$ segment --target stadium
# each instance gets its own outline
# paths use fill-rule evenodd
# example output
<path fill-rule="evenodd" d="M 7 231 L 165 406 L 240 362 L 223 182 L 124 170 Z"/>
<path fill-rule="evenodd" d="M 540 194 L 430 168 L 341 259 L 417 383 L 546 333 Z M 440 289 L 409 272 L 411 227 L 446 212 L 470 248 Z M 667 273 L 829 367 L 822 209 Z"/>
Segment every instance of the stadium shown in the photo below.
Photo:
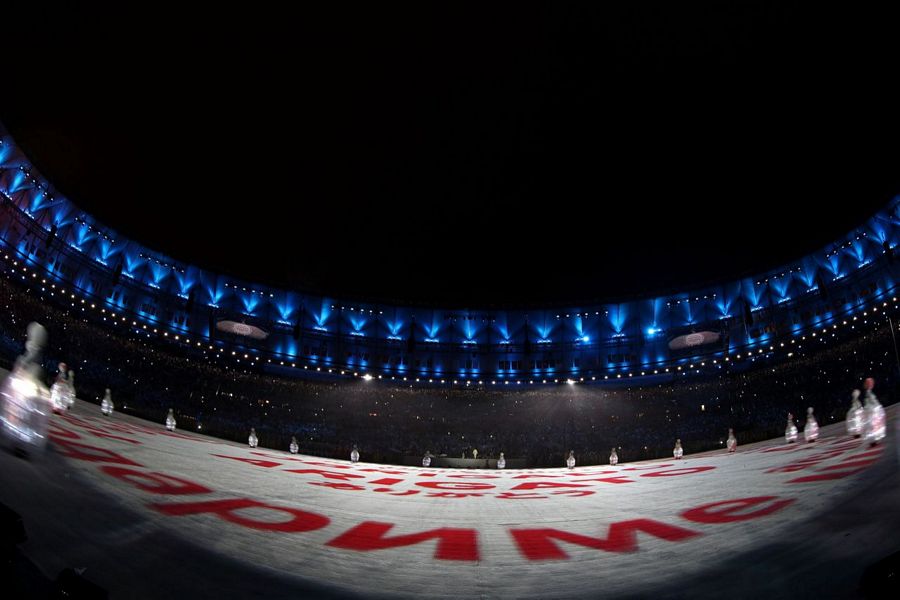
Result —
<path fill-rule="evenodd" d="M 590 211 L 552 232 L 535 224 L 550 217 L 519 211 L 503 229 L 487 207 L 484 228 L 432 223 L 424 237 L 454 240 L 423 259 L 439 274 L 453 272 L 459 255 L 495 256 L 512 247 L 538 259 L 524 266 L 467 261 L 459 280 L 428 283 L 418 258 L 370 259 L 395 243 L 382 231 L 391 220 L 400 232 L 423 227 L 430 217 L 366 214 L 366 204 L 329 208 L 282 208 L 254 222 L 247 200 L 180 206 L 196 189 L 153 200 L 152 185 L 187 186 L 176 158 L 130 207 L 104 186 L 105 172 L 86 182 L 75 180 L 11 103 L 0 126 L 0 365 L 3 369 L 2 540 L 9 589 L 25 597 L 233 597 L 698 598 L 730 594 L 740 597 L 895 597 L 897 587 L 900 480 L 896 401 L 900 379 L 900 256 L 900 197 L 889 155 L 878 185 L 860 182 L 862 171 L 815 188 L 833 221 L 816 234 L 787 216 L 794 246 L 747 216 L 748 198 L 737 194 L 723 228 L 732 236 L 751 226 L 757 262 L 734 263 L 709 219 L 680 232 L 652 253 L 657 270 L 640 257 L 653 241 L 613 230 L 614 213 Z M 593 238 L 572 241 L 570 231 L 615 239 L 621 271 L 574 282 L 565 267 L 551 274 L 542 256 L 555 247 L 580 270 L 597 269 Z M 316 210 L 362 214 L 371 224 L 324 228 Z M 704 251 L 687 260 L 677 270 L 669 258 L 682 238 L 697 238 Z M 298 237 L 253 229 L 301 214 Z M 15 398 L 46 395 L 30 430 Z M 221 189 L 244 185 L 211 159 Z M 134 205 L 186 223 L 160 226 Z M 354 280 L 352 273 L 395 261 L 400 264 Z M 249 258 L 240 266 L 229 253 L 214 246 L 235 246 Z M 333 243 L 345 249 L 314 254 L 297 251 Z M 320 282 L 286 277 L 307 267 Z M 521 166 L 502 171 L 508 177 L 535 177 Z M 639 170 L 670 174 L 648 160 Z M 619 221 L 634 225 L 641 208 Z M 450 150 L 441 160 L 467 162 Z M 52 119 L 38 106 L 35 123 Z M 89 154 L 86 137 L 72 147 Z M 423 214 L 454 203 L 436 201 Z"/>

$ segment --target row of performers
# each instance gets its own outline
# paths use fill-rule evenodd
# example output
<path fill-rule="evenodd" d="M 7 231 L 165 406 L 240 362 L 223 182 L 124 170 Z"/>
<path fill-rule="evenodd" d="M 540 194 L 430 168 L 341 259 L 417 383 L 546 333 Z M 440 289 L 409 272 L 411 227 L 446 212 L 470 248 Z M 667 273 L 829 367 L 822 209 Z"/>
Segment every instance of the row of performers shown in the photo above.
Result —
<path fill-rule="evenodd" d="M 170 408 L 165 421 L 166 430 L 174 431 L 176 427 L 176 421 L 174 416 L 173 409 Z M 252 448 L 257 448 L 259 441 L 255 428 L 251 427 L 248 439 L 248 445 Z M 289 446 L 289 450 L 291 454 L 298 454 L 300 448 L 296 436 L 292 436 Z M 352 463 L 357 463 L 360 459 L 360 453 L 357 445 L 353 445 L 350 455 L 350 459 Z M 422 467 L 430 467 L 433 455 L 427 450 L 422 461 Z M 504 469 L 506 465 L 504 454 L 501 451 L 497 464 L 497 469 Z"/>
<path fill-rule="evenodd" d="M 860 390 L 853 390 L 851 407 L 847 414 L 846 425 L 848 434 L 858 438 L 864 435 L 866 440 L 874 445 L 885 437 L 886 423 L 884 409 L 873 392 L 874 381 L 871 377 L 865 381 L 865 409 L 859 401 Z M 803 433 L 805 442 L 813 442 L 818 438 L 819 427 L 813 413 L 814 409 L 809 406 Z M 789 413 L 785 438 L 788 443 L 796 442 L 798 438 L 798 429 L 793 419 L 793 415 Z M 729 428 L 726 444 L 727 452 L 732 453 L 736 452 L 737 442 L 733 429 Z M 673 451 L 674 459 L 679 460 L 683 458 L 684 452 L 680 439 L 677 439 Z M 170 409 L 165 422 L 167 430 L 174 431 L 176 424 L 173 410 Z M 108 409 L 101 405 L 101 409 L 106 416 L 113 410 L 108 388 L 103 402 L 108 404 Z M 248 439 L 249 446 L 255 449 L 258 445 L 258 436 L 252 427 Z M 565 463 L 570 470 L 576 466 L 575 452 L 571 449 Z M 617 449 L 612 447 L 608 463 L 614 466 L 618 464 Z M 299 453 L 299 444 L 295 435 L 289 446 L 289 451 L 293 454 Z M 354 445 L 350 454 L 350 460 L 354 463 L 358 462 L 360 457 L 358 447 Z M 422 467 L 430 467 L 433 456 L 428 450 L 422 460 Z M 507 463 L 502 451 L 496 465 L 498 469 L 504 469 Z"/>
<path fill-rule="evenodd" d="M 57 413 L 61 413 L 70 409 L 74 404 L 76 393 L 74 385 L 74 371 L 67 368 L 67 364 L 61 361 L 58 365 L 58 370 L 53 383 L 50 388 L 50 401 L 52 410 Z M 101 411 L 104 415 L 108 416 L 112 414 L 114 407 L 111 396 L 111 391 L 108 387 L 101 402 Z"/>
<path fill-rule="evenodd" d="M 736 452 L 737 444 L 737 440 L 732 428 L 729 428 L 726 444 L 727 450 L 730 454 Z M 673 451 L 673 455 L 674 459 L 679 460 L 683 458 L 684 452 L 680 439 L 677 439 Z"/>
<path fill-rule="evenodd" d="M 875 445 L 886 437 L 886 416 L 885 411 L 873 391 L 874 387 L 874 379 L 868 377 L 864 383 L 865 395 L 864 399 L 865 405 L 861 404 L 859 400 L 861 393 L 857 388 L 851 392 L 851 407 L 846 416 L 846 429 L 848 434 L 856 438 L 862 437 L 871 445 Z M 818 438 L 819 430 L 818 424 L 813 413 L 814 409 L 810 406 L 807 410 L 807 417 L 803 431 L 804 441 L 813 442 Z M 798 442 L 798 428 L 794 421 L 793 415 L 789 413 L 787 419 L 787 426 L 785 432 L 785 439 L 787 443 Z"/>
<path fill-rule="evenodd" d="M 873 445 L 885 438 L 886 426 L 885 411 L 873 392 L 874 380 L 869 377 L 865 382 L 865 407 L 859 402 L 860 390 L 853 390 L 851 397 L 851 407 L 847 414 L 846 423 L 847 433 L 857 438 L 865 436 L 865 440 Z M 814 415 L 814 409 L 809 406 L 803 432 L 805 442 L 813 442 L 819 437 L 819 427 Z M 789 413 L 785 437 L 787 444 L 798 441 L 798 429 L 794 421 L 793 415 Z M 101 405 L 101 413 L 108 416 L 114 411 L 110 388 L 106 388 Z M 729 428 L 726 446 L 729 453 L 736 452 L 737 440 L 733 429 Z M 174 431 L 176 424 L 173 409 L 169 409 L 165 422 L 167 430 Z M 673 457 L 677 460 L 684 458 L 684 451 L 680 439 L 677 439 L 673 451 Z M 249 447 L 256 448 L 259 440 L 254 428 L 251 428 L 248 440 Z M 295 454 L 299 453 L 299 443 L 294 435 L 289 446 L 290 453 Z M 566 461 L 566 466 L 571 469 L 575 467 L 576 461 L 574 451 L 570 451 Z M 360 457 L 358 447 L 354 445 L 350 454 L 350 460 L 354 463 L 358 462 Z M 422 460 L 422 467 L 430 467 L 433 456 L 428 450 Z M 616 448 L 612 448 L 609 459 L 609 465 L 617 465 L 618 459 Z M 504 469 L 506 464 L 502 451 L 496 465 L 498 469 Z M 54 385 L 71 385 L 72 372 L 69 370 L 69 381 L 58 379 Z M 64 362 L 60 364 L 60 373 L 65 373 Z"/>
<path fill-rule="evenodd" d="M 873 445 L 885 437 L 886 426 L 884 409 L 873 392 L 874 380 L 870 378 L 865 381 L 865 407 L 859 402 L 860 390 L 853 390 L 851 407 L 847 414 L 846 425 L 848 434 L 858 438 L 864 435 L 866 440 Z M 807 418 L 803 431 L 804 441 L 813 442 L 818 438 L 819 427 L 814 415 L 814 409 L 810 406 L 807 410 Z M 793 415 L 789 413 L 785 437 L 787 443 L 797 442 L 798 437 L 798 428 L 794 422 Z M 108 387 L 101 403 L 101 413 L 108 416 L 115 410 Z M 729 427 L 726 445 L 728 453 L 736 452 L 737 440 L 733 430 Z M 167 430 L 175 431 L 176 425 L 173 409 L 169 410 L 165 423 Z M 677 460 L 684 458 L 684 451 L 680 439 L 677 439 L 673 451 L 673 457 Z M 255 428 L 251 428 L 248 440 L 249 447 L 256 448 L 259 442 Z M 576 462 L 574 451 L 570 451 L 566 461 L 566 466 L 571 469 L 575 467 Z M 299 444 L 295 435 L 289 446 L 290 453 L 295 454 L 299 453 Z M 354 445 L 350 454 L 350 460 L 354 463 L 358 462 L 360 457 L 358 447 Z M 422 460 L 422 467 L 430 467 L 433 456 L 428 450 Z M 612 448 L 609 459 L 609 465 L 617 465 L 618 459 L 616 448 Z M 506 464 L 502 451 L 496 465 L 498 469 L 504 469 Z M 70 385 L 72 372 L 69 371 L 70 380 L 66 381 L 58 377 L 57 381 L 54 385 Z M 64 363 L 60 363 L 60 373 L 65 373 Z"/>
<path fill-rule="evenodd" d="M 49 405 L 56 412 L 67 410 L 75 403 L 74 372 L 67 369 L 66 363 L 60 363 L 52 388 L 48 390 L 41 377 L 40 357 L 47 342 L 47 331 L 40 324 L 33 322 L 28 325 L 25 353 L 18 357 L 10 374 L 0 387 L 0 434 L 18 446 L 25 445 L 41 448 L 46 444 L 48 416 L 45 407 Z M 847 432 L 855 437 L 865 436 L 866 441 L 873 445 L 884 439 L 886 432 L 886 414 L 874 393 L 874 379 L 868 378 L 864 381 L 865 407 L 859 402 L 860 390 L 854 390 L 846 421 Z M 807 419 L 804 429 L 804 439 L 809 442 L 817 440 L 819 428 L 811 406 L 807 412 Z M 798 430 L 790 413 L 784 439 L 789 443 L 797 442 Z M 108 416 L 115 410 L 108 387 L 101 403 L 101 412 Z M 176 424 L 173 410 L 169 409 L 165 422 L 166 428 L 172 432 Z M 730 428 L 727 445 L 729 452 L 734 452 L 738 442 Z M 255 448 L 259 444 L 255 429 L 251 428 L 248 444 Z M 683 449 L 678 439 L 673 454 L 676 459 L 683 458 Z M 351 462 L 359 462 L 359 449 L 355 445 L 350 453 Z M 575 466 L 574 451 L 570 451 L 565 464 L 571 469 Z M 299 445 L 295 436 L 290 443 L 290 452 L 299 453 Z M 619 459 L 614 447 L 610 455 L 610 465 L 616 465 Z M 430 466 L 432 455 L 427 451 L 422 463 L 424 467 Z M 497 468 L 505 468 L 505 459 L 502 452 L 497 462 Z"/>

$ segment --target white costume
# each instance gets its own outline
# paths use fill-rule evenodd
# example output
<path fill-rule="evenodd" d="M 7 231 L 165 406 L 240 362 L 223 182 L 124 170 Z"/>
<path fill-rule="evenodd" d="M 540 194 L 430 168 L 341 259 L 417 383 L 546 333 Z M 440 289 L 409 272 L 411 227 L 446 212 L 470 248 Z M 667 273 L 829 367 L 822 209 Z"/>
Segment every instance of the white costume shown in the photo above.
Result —
<path fill-rule="evenodd" d="M 803 432 L 805 441 L 812 442 L 818 438 L 819 427 L 813 413 L 813 408 L 809 407 L 807 410 L 807 420 Z"/>
<path fill-rule="evenodd" d="M 356 463 L 358 462 L 360 457 L 359 453 L 358 448 L 354 445 L 350 455 L 351 462 Z"/>
<path fill-rule="evenodd" d="M 865 400 L 865 440 L 873 445 L 885 438 L 886 434 L 886 417 L 884 409 L 872 391 L 872 387 L 868 387 L 866 391 Z"/>
<path fill-rule="evenodd" d="M 737 444 L 737 440 L 734 434 L 733 429 L 730 428 L 728 437 L 726 443 L 727 448 L 728 452 L 732 453 L 736 451 Z"/>
<path fill-rule="evenodd" d="M 865 412 L 859 400 L 860 390 L 856 389 L 852 391 L 851 407 L 846 416 L 846 426 L 848 434 L 858 438 L 863 434 L 865 421 Z"/>
<path fill-rule="evenodd" d="M 478 451 L 477 449 L 473 449 L 473 459 L 477 459 Z"/>
<path fill-rule="evenodd" d="M 111 390 L 108 388 L 106 388 L 104 397 L 101 402 L 101 411 L 103 415 L 107 416 L 111 415 L 114 410 L 114 405 L 111 398 Z"/>
<path fill-rule="evenodd" d="M 506 463 L 505 459 L 504 454 L 505 453 L 501 452 L 498 460 L 497 461 L 497 466 L 496 464 L 497 469 L 505 469 Z"/>
<path fill-rule="evenodd" d="M 53 411 L 60 413 L 68 409 L 69 405 L 67 399 L 69 391 L 67 377 L 68 372 L 66 363 L 61 362 L 58 366 L 58 371 L 53 384 L 50 389 L 50 397 Z"/>
<path fill-rule="evenodd" d="M 27 331 L 26 352 L 17 358 L 10 373 L 0 385 L 0 434 L 6 444 L 15 449 L 32 449 L 42 450 L 46 446 L 49 417 L 53 408 L 50 397 L 50 391 L 42 381 L 42 371 L 40 365 L 40 355 L 46 343 L 47 332 L 40 324 L 33 322 L 28 325 Z"/>
<path fill-rule="evenodd" d="M 787 426 L 785 432 L 785 439 L 787 443 L 792 443 L 797 441 L 798 437 L 798 431 L 796 426 L 793 420 L 793 415 L 789 412 L 787 422 Z"/>
<path fill-rule="evenodd" d="M 251 428 L 250 433 L 248 439 L 248 443 L 251 448 L 256 448 L 258 445 L 258 438 L 255 431 L 255 428 Z"/>
<path fill-rule="evenodd" d="M 682 459 L 683 455 L 683 449 L 681 444 L 680 439 L 677 439 L 673 451 L 673 455 L 676 460 Z"/>
<path fill-rule="evenodd" d="M 576 461 L 574 455 L 574 451 L 570 451 L 566 461 L 566 464 L 569 469 L 573 469 L 575 467 Z"/>
<path fill-rule="evenodd" d="M 617 465 L 618 461 L 618 458 L 617 453 L 615 448 L 611 448 L 611 453 L 609 459 L 609 464 L 613 466 Z"/>
<path fill-rule="evenodd" d="M 68 375 L 68 387 L 66 399 L 66 405 L 67 410 L 71 408 L 74 404 L 76 394 L 74 386 L 74 371 L 69 370 Z"/>
<path fill-rule="evenodd" d="M 176 421 L 174 415 L 173 409 L 170 408 L 168 412 L 167 416 L 165 420 L 165 426 L 168 431 L 174 431 L 176 428 Z"/>
<path fill-rule="evenodd" d="M 432 455 L 431 455 L 430 451 L 426 451 L 426 452 L 422 460 L 422 466 L 428 468 L 426 467 L 430 467 Z"/>
<path fill-rule="evenodd" d="M 299 445 L 296 437 L 294 436 L 293 436 L 289 446 L 289 450 L 291 454 L 297 454 L 299 451 Z"/>

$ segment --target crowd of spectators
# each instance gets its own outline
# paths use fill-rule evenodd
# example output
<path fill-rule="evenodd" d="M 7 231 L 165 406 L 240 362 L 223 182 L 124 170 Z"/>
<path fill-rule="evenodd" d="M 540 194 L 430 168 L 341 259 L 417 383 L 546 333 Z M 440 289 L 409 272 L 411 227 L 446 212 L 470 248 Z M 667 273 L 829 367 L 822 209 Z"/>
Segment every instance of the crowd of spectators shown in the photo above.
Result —
<path fill-rule="evenodd" d="M 7 369 L 22 350 L 27 322 L 39 321 L 49 330 L 49 346 L 43 359 L 48 382 L 60 360 L 76 372 L 78 398 L 99 403 L 105 388 L 110 387 L 118 410 L 162 423 L 169 408 L 173 408 L 180 427 L 245 443 L 250 427 L 255 427 L 262 447 L 286 449 L 292 436 L 298 437 L 302 453 L 346 459 L 355 444 L 365 461 L 397 463 L 405 456 L 431 453 L 459 457 L 477 448 L 480 457 L 526 458 L 529 466 L 562 466 L 570 449 L 575 451 L 579 464 L 603 464 L 614 445 L 622 462 L 670 455 L 676 438 L 681 438 L 686 454 L 723 447 L 729 428 L 734 428 L 739 441 L 746 443 L 783 435 L 787 414 L 793 413 L 802 429 L 807 407 L 812 406 L 821 425 L 842 420 L 849 406 L 849 394 L 869 375 L 879 380 L 877 391 L 885 405 L 894 401 L 898 364 L 888 322 L 875 321 L 794 346 L 750 360 L 708 364 L 702 371 L 633 381 L 529 386 L 440 386 L 411 383 L 400 385 L 376 380 L 304 378 L 273 372 L 268 365 L 247 365 L 219 352 L 186 348 L 122 325 L 98 322 L 79 306 L 65 308 L 6 278 L 0 276 L 0 360 Z"/>

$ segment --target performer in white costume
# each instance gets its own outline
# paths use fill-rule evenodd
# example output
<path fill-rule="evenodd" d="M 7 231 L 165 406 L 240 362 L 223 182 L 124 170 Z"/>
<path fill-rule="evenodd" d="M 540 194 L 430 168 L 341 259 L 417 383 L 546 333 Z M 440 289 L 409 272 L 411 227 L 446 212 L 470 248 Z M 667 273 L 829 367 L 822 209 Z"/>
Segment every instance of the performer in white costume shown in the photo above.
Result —
<path fill-rule="evenodd" d="M 803 432 L 805 441 L 812 442 L 818 438 L 819 428 L 818 424 L 813 414 L 813 407 L 808 407 L 807 412 L 807 420 Z"/>
<path fill-rule="evenodd" d="M 74 371 L 69 369 L 68 374 L 68 388 L 66 398 L 66 405 L 67 410 L 71 408 L 74 404 L 76 394 L 74 386 Z"/>
<path fill-rule="evenodd" d="M 864 385 L 866 390 L 865 399 L 865 440 L 873 446 L 886 437 L 886 417 L 884 409 L 873 392 L 874 384 L 874 379 L 866 378 Z"/>
<path fill-rule="evenodd" d="M 574 451 L 570 449 L 570 452 L 566 460 L 566 464 L 569 469 L 573 469 L 575 467 L 576 461 L 574 455 Z"/>
<path fill-rule="evenodd" d="M 292 438 L 289 446 L 289 450 L 291 454 L 297 454 L 299 451 L 299 445 L 296 436 L 292 436 Z"/>
<path fill-rule="evenodd" d="M 428 468 L 426 467 L 430 467 L 431 464 L 432 454 L 428 451 L 427 450 L 422 460 L 422 466 Z"/>
<path fill-rule="evenodd" d="M 478 451 L 477 448 L 474 448 L 472 452 L 473 452 L 473 459 L 475 459 L 477 460 Z"/>
<path fill-rule="evenodd" d="M 165 420 L 165 426 L 168 431 L 174 431 L 176 428 L 176 421 L 174 416 L 174 412 L 171 407 L 168 412 L 167 416 Z"/>
<path fill-rule="evenodd" d="M 114 410 L 114 405 L 111 396 L 111 390 L 108 388 L 106 388 L 104 397 L 101 402 L 101 410 L 102 414 L 106 416 L 110 416 Z"/>
<path fill-rule="evenodd" d="M 612 447 L 609 459 L 609 464 L 613 466 L 617 465 L 618 461 L 618 457 L 617 452 L 615 447 Z"/>
<path fill-rule="evenodd" d="M 785 432 L 785 439 L 787 443 L 792 443 L 797 441 L 798 437 L 798 430 L 794 422 L 793 415 L 790 413 L 788 413 L 787 422 L 787 426 Z"/>
<path fill-rule="evenodd" d="M 50 397 L 50 391 L 43 382 L 43 374 L 40 364 L 40 357 L 47 340 L 47 332 L 40 324 L 33 322 L 27 326 L 27 340 L 25 346 L 25 353 L 17 358 L 10 373 L 0 385 L 0 433 L 5 444 L 16 450 L 44 450 L 47 440 L 47 430 L 51 411 L 53 407 Z"/>
<path fill-rule="evenodd" d="M 860 390 L 854 389 L 851 394 L 851 407 L 846 416 L 846 423 L 847 433 L 858 439 L 863 434 L 865 419 L 865 412 L 859 400 Z"/>
<path fill-rule="evenodd" d="M 504 454 L 502 451 L 499 456 L 499 458 L 497 462 L 497 469 L 505 469 L 506 463 L 505 459 Z"/>
<path fill-rule="evenodd" d="M 53 384 L 50 389 L 50 396 L 52 404 L 52 408 L 54 412 L 60 413 L 68 409 L 67 397 L 68 393 L 68 384 L 67 380 L 68 372 L 66 363 L 60 362 L 58 366 L 58 370 Z"/>
<path fill-rule="evenodd" d="M 674 447 L 673 452 L 674 459 L 678 460 L 683 458 L 683 450 L 680 439 L 677 439 Z"/>
<path fill-rule="evenodd" d="M 254 428 L 251 427 L 249 436 L 248 437 L 248 443 L 251 448 L 256 448 L 258 445 L 258 438 Z"/>
<path fill-rule="evenodd" d="M 732 428 L 729 428 L 728 438 L 727 439 L 726 444 L 728 452 L 732 453 L 736 451 L 737 444 L 737 440 L 734 433 Z"/>
<path fill-rule="evenodd" d="M 356 463 L 359 461 L 360 455 L 358 449 L 356 445 L 354 445 L 351 452 L 350 457 L 352 463 Z"/>

